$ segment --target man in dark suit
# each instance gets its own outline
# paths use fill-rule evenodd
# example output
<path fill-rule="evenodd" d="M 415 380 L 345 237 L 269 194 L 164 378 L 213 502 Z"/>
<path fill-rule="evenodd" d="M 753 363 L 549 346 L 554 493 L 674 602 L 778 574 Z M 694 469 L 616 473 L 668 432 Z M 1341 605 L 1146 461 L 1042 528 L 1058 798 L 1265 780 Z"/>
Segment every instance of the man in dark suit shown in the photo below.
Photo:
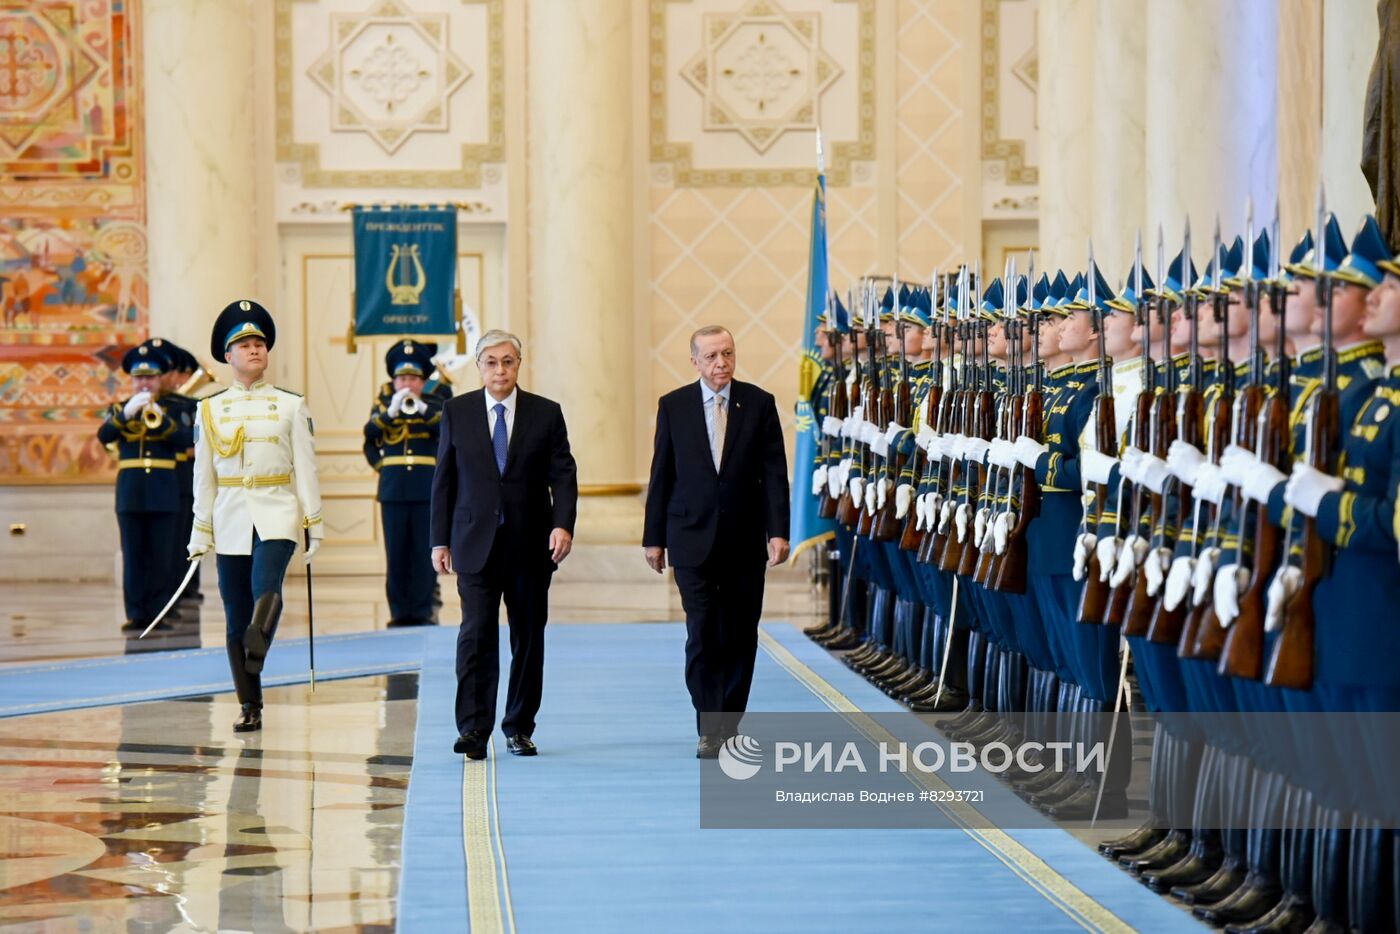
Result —
<path fill-rule="evenodd" d="M 507 609 L 512 657 L 503 727 L 511 754 L 533 757 L 537 751 L 531 738 L 541 697 L 547 596 L 552 573 L 570 552 L 577 507 L 576 464 L 571 454 L 562 411 L 558 403 L 516 388 L 522 349 L 516 336 L 492 329 L 479 339 L 476 358 L 485 388 L 453 398 L 444 405 L 432 491 L 430 528 L 433 566 L 438 573 L 456 573 L 463 614 L 458 637 L 456 719 L 460 735 L 453 750 L 483 760 L 495 721 L 499 663 L 499 606 L 503 596 Z"/>
<path fill-rule="evenodd" d="M 691 338 L 691 360 L 700 376 L 699 381 L 670 392 L 659 400 L 654 453 L 648 490 L 643 544 L 648 565 L 659 574 L 665 570 L 667 550 L 686 614 L 686 681 L 697 715 L 699 758 L 715 758 L 725 738 L 735 735 L 747 703 L 755 663 L 766 567 L 785 562 L 789 549 L 789 490 L 783 436 L 774 397 L 759 387 L 734 380 L 735 347 L 732 335 L 720 326 L 700 328 Z"/>

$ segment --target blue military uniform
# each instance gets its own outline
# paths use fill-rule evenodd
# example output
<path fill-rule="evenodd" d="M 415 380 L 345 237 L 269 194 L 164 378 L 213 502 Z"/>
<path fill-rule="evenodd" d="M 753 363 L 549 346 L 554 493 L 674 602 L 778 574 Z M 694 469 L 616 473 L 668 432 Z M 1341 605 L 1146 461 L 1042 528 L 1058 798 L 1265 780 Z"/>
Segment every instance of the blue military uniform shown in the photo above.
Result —
<path fill-rule="evenodd" d="M 176 451 L 176 471 L 180 495 L 179 522 L 178 534 L 172 545 L 174 567 L 179 568 L 184 562 L 193 520 L 193 445 L 189 449 Z M 160 399 L 160 403 L 171 411 L 173 417 L 190 430 L 192 439 L 198 401 L 177 392 L 167 392 Z M 189 374 L 198 369 L 198 363 L 190 353 L 169 340 L 157 337 L 147 341 L 147 345 L 162 350 L 171 361 L 171 372 Z M 199 572 L 197 567 L 183 596 L 190 599 L 199 593 Z"/>
<path fill-rule="evenodd" d="M 386 591 L 391 613 L 390 626 L 432 624 L 435 575 L 432 568 L 429 529 L 431 491 L 443 403 L 442 393 L 425 390 L 420 398 L 421 409 L 411 414 L 393 405 L 394 387 L 392 381 L 383 385 L 364 430 L 364 455 L 378 475 L 377 499 L 380 503 L 386 553 Z M 393 345 L 386 354 L 386 367 L 391 380 L 403 374 L 427 378 L 435 346 L 404 339 Z"/>
<path fill-rule="evenodd" d="M 102 444 L 115 445 L 118 458 L 115 505 L 121 536 L 123 559 L 123 589 L 127 629 L 144 629 L 156 616 L 178 582 L 171 542 L 178 537 L 180 500 L 175 453 L 185 451 L 191 443 L 191 429 L 179 420 L 177 411 L 151 403 L 151 425 L 140 410 L 127 419 L 122 402 L 111 406 L 97 433 Z M 130 349 L 123 359 L 123 370 L 133 376 L 160 376 L 171 366 L 168 357 L 157 349 L 146 345 Z"/>

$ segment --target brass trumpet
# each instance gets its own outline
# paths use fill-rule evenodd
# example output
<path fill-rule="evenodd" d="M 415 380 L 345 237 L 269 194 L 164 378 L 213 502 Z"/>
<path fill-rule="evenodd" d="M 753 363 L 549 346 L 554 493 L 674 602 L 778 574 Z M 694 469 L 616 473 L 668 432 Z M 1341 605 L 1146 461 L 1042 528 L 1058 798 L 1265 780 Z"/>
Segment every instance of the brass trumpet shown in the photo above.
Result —
<path fill-rule="evenodd" d="M 200 365 L 191 375 L 176 391 L 181 395 L 192 396 L 207 385 L 220 385 L 219 381 L 204 367 Z"/>
<path fill-rule="evenodd" d="M 401 409 L 402 413 L 408 416 L 415 416 L 419 414 L 424 410 L 425 406 L 420 397 L 410 394 L 405 397 L 401 405 Z"/>
<path fill-rule="evenodd" d="M 144 406 L 141 411 L 141 415 L 142 423 L 148 431 L 157 429 L 161 424 L 164 418 L 164 412 L 154 400 Z"/>

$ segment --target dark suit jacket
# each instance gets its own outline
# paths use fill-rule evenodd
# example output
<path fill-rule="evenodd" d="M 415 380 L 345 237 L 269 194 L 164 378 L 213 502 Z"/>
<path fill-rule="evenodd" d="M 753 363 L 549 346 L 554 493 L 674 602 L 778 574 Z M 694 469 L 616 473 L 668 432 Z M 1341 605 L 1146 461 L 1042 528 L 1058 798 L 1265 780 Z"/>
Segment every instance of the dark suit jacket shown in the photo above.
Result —
<path fill-rule="evenodd" d="M 789 491 L 783 434 L 773 395 L 756 386 L 735 380 L 732 385 L 720 470 L 716 473 L 709 445 L 702 392 L 698 381 L 660 397 L 654 451 L 647 497 L 644 546 L 663 546 L 669 551 L 672 566 L 697 567 L 717 552 L 739 561 L 767 561 L 767 539 L 789 535 Z"/>
<path fill-rule="evenodd" d="M 430 530 L 432 546 L 450 546 L 454 568 L 459 573 L 478 573 L 485 564 L 497 534 L 508 534 L 515 560 L 527 568 L 542 564 L 553 570 L 546 543 L 553 527 L 573 532 L 577 507 L 576 465 L 570 451 L 562 410 L 556 402 L 518 389 L 517 405 L 504 474 L 498 471 L 487 421 L 484 390 L 479 389 L 451 399 L 444 405 L 432 491 Z"/>

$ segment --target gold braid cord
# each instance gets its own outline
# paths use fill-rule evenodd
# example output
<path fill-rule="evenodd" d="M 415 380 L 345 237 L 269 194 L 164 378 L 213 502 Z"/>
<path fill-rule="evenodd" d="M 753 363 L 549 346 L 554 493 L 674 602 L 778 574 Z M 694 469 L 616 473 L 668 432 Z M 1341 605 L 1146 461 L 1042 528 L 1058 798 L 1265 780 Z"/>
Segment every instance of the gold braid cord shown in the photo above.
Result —
<path fill-rule="evenodd" d="M 219 433 L 215 426 L 211 407 L 205 400 L 200 406 L 203 428 L 209 438 L 210 445 L 219 456 L 229 458 L 239 455 L 242 451 L 245 439 L 245 433 L 244 426 L 240 425 L 236 430 L 231 438 L 226 438 Z"/>

